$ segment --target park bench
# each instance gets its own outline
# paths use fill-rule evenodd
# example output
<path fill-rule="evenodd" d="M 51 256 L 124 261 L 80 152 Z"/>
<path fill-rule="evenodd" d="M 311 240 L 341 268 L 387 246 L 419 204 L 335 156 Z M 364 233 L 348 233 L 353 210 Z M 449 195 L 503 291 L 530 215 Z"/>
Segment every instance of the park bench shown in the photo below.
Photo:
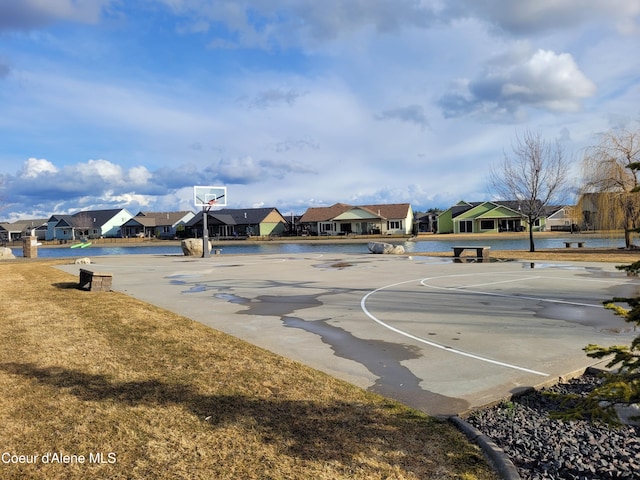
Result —
<path fill-rule="evenodd" d="M 79 288 L 91 291 L 111 291 L 112 279 L 113 275 L 111 273 L 97 272 L 80 268 L 79 275 Z"/>
<path fill-rule="evenodd" d="M 481 258 L 488 258 L 490 251 L 491 246 L 452 246 L 454 257 L 459 258 L 464 250 L 476 250 L 476 257 Z"/>
<path fill-rule="evenodd" d="M 578 248 L 583 248 L 585 243 L 584 241 L 565 241 L 564 243 L 566 248 L 571 248 L 573 244 L 576 244 Z"/>

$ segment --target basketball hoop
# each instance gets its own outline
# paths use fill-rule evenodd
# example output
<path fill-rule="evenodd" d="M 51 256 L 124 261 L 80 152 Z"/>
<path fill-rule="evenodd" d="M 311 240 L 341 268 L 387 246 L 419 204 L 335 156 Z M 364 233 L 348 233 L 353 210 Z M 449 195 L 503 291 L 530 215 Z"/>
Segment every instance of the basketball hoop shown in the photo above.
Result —
<path fill-rule="evenodd" d="M 222 186 L 194 186 L 194 205 L 202 207 L 203 221 L 203 257 L 210 257 L 209 247 L 209 237 L 207 219 L 209 211 L 214 207 L 227 207 L 227 201 L 226 194 L 227 192 L 226 187 Z"/>

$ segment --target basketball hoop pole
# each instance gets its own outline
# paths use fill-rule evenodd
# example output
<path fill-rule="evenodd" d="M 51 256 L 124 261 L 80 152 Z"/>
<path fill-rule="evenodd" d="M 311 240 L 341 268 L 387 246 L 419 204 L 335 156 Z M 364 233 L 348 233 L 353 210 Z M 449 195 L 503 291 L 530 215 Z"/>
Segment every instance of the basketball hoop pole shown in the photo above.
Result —
<path fill-rule="evenodd" d="M 210 252 L 208 248 L 209 241 L 208 228 L 207 219 L 211 206 L 203 207 L 203 251 L 202 258 L 210 258 Z"/>

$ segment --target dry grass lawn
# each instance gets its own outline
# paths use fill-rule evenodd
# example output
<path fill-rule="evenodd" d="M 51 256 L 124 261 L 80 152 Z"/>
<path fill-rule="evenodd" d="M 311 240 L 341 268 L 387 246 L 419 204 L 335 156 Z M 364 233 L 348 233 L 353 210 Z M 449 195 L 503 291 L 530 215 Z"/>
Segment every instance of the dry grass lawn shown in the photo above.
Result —
<path fill-rule="evenodd" d="M 0 263 L 0 447 L 0 478 L 7 479 L 354 479 L 496 479 L 477 448 L 452 426 L 284 358 L 265 351 L 177 315 L 114 292 L 87 292 L 76 289 L 77 279 L 52 267 L 54 260 L 33 261 L 19 260 Z"/>

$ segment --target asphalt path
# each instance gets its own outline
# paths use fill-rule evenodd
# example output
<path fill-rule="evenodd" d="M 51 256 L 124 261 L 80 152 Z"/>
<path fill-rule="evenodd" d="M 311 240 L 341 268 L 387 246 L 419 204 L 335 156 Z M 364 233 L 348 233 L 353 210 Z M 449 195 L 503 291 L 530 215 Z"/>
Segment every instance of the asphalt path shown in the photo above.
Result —
<path fill-rule="evenodd" d="M 478 263 L 456 263 L 450 258 L 335 253 L 327 254 L 214 255 L 209 258 L 151 255 L 102 256 L 93 258 L 92 270 L 113 273 L 113 289 L 169 310 L 372 391 L 394 398 L 433 415 L 460 414 L 505 398 L 525 388 L 539 386 L 575 375 L 598 362 L 585 356 L 583 349 L 587 344 L 613 345 L 628 344 L 637 334 L 630 324 L 602 307 L 602 301 L 617 296 L 640 296 L 640 281 L 617 271 L 612 263 L 592 263 L 511 261 Z M 58 267 L 74 275 L 87 265 L 68 264 Z"/>

